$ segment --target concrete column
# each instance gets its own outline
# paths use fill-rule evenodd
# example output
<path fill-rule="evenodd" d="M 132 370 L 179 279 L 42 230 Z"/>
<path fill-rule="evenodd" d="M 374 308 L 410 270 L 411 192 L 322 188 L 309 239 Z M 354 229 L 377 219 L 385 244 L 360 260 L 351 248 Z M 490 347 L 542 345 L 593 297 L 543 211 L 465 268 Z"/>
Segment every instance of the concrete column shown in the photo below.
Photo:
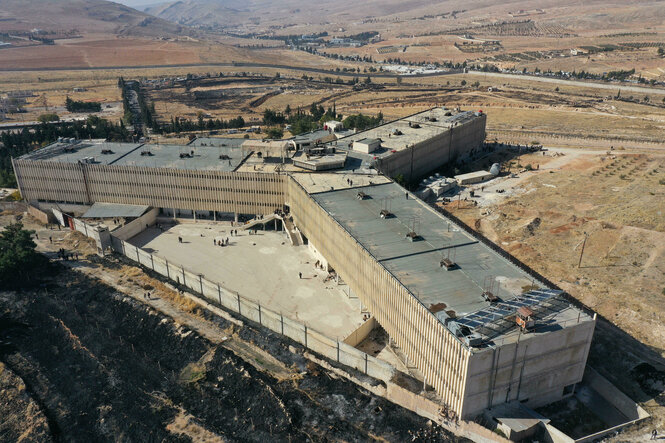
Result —
<path fill-rule="evenodd" d="M 176 219 L 176 210 L 177 209 L 173 208 L 173 219 Z"/>
<path fill-rule="evenodd" d="M 238 223 L 238 213 L 234 213 L 234 219 L 235 223 Z"/>
<path fill-rule="evenodd" d="M 196 210 L 193 210 L 193 218 L 196 223 L 197 218 L 196 220 Z"/>

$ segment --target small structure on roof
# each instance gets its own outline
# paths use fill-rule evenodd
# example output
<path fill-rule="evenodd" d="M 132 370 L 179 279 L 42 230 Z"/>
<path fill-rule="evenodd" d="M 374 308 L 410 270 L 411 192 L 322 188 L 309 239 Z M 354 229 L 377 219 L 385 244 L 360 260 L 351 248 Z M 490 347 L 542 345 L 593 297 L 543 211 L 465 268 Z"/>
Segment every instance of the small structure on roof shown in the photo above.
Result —
<path fill-rule="evenodd" d="M 381 140 L 374 138 L 365 138 L 353 142 L 353 150 L 367 154 L 373 152 L 381 146 Z"/>
<path fill-rule="evenodd" d="M 279 158 L 283 161 L 287 154 L 288 149 L 290 145 L 289 141 L 283 140 L 247 140 L 240 145 L 245 152 L 251 151 L 256 152 L 258 157 L 265 158 Z"/>

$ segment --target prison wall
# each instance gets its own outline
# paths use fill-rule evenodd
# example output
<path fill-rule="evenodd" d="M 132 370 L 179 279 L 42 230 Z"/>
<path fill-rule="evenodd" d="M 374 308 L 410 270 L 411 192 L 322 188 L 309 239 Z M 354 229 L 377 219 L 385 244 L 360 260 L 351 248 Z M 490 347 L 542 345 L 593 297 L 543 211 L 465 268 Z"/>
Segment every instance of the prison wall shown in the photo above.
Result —
<path fill-rule="evenodd" d="M 88 204 L 99 202 L 130 204 L 185 210 L 202 210 L 251 214 L 269 214 L 282 207 L 284 203 L 286 176 L 277 174 L 225 172 L 208 170 L 193 170 L 90 164 L 80 164 L 23 160 L 14 160 L 14 169 L 23 195 L 27 201 L 49 201 Z"/>
<path fill-rule="evenodd" d="M 427 140 L 395 153 L 387 157 L 377 160 L 377 168 L 384 174 L 391 177 L 395 177 L 400 174 L 409 181 L 422 177 L 446 164 L 453 162 L 468 155 L 472 150 L 481 146 L 485 138 L 486 114 L 478 114 L 467 120 L 454 124 L 447 130 Z"/>
<path fill-rule="evenodd" d="M 296 180 L 289 178 L 287 203 L 297 224 L 304 234 L 328 260 L 330 264 L 349 286 L 408 357 L 425 375 L 427 384 L 433 386 L 443 399 L 448 408 L 460 415 L 464 393 L 466 368 L 469 356 L 469 350 L 437 320 L 435 316 L 360 244 L 315 201 Z"/>

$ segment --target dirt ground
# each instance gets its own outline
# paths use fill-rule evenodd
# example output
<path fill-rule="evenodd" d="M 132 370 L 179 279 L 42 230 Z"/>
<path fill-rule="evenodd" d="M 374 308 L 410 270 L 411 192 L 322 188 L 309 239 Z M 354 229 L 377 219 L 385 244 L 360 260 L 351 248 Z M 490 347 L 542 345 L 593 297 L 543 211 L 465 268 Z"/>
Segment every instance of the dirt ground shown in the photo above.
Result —
<path fill-rule="evenodd" d="M 43 441 L 305 441 L 368 441 L 461 441 L 416 415 L 359 389 L 356 385 L 332 375 L 305 359 L 296 345 L 243 324 L 234 318 L 213 316 L 167 286 L 122 261 L 98 259 L 88 241 L 75 232 L 44 229 L 26 217 L 27 226 L 38 228 L 40 248 L 49 254 L 61 247 L 80 254 L 78 260 L 57 263 L 57 275 L 47 279 L 39 289 L 16 293 L 0 292 L 0 417 L 0 439 L 9 442 L 22 438 Z M 1 225 L 12 220 L 13 214 L 0 216 Z M 150 290 L 150 300 L 143 297 Z"/>
<path fill-rule="evenodd" d="M 563 149 L 524 155 L 500 153 L 482 161 L 484 166 L 501 158 L 516 176 L 512 179 L 507 171 L 502 177 L 466 189 L 460 203 L 454 201 L 443 206 L 455 215 L 601 315 L 589 360 L 591 364 L 655 415 L 657 424 L 665 420 L 665 345 L 665 204 L 665 156 L 660 153 L 646 154 L 616 150 L 608 155 L 606 151 Z M 539 170 L 528 172 L 523 169 L 528 163 Z M 472 188 L 476 196 L 471 198 L 468 193 Z M 579 266 L 583 243 L 584 252 Z"/>

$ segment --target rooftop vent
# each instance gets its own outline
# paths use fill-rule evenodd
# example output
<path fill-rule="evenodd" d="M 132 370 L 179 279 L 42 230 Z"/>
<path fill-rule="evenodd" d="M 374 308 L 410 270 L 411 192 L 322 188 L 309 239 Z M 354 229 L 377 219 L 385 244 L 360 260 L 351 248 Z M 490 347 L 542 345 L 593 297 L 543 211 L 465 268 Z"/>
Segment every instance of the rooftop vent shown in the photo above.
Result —
<path fill-rule="evenodd" d="M 433 117 L 429 117 L 428 120 L 430 122 L 437 122 L 437 118 Z"/>
<path fill-rule="evenodd" d="M 422 236 L 421 238 L 415 231 L 409 231 L 411 232 L 407 233 L 405 237 L 409 240 L 413 242 L 417 241 L 422 240 Z"/>
<path fill-rule="evenodd" d="M 443 311 L 448 306 L 444 303 L 438 303 L 434 304 L 431 304 L 429 308 L 430 312 L 435 313 Z"/>
<path fill-rule="evenodd" d="M 499 301 L 499 298 L 490 291 L 489 290 L 485 290 L 482 294 L 484 299 L 487 301 L 489 301 L 491 303 L 495 303 Z"/>
<path fill-rule="evenodd" d="M 415 123 L 409 122 L 409 127 L 412 128 L 417 129 L 421 127 L 418 123 Z"/>
<path fill-rule="evenodd" d="M 219 157 L 220 160 L 229 160 L 230 158 L 229 156 L 225 154 L 221 154 Z"/>
<path fill-rule="evenodd" d="M 143 156 L 151 156 L 154 154 L 149 150 L 144 150 L 142 151 L 141 151 L 140 155 Z"/>
<path fill-rule="evenodd" d="M 403 135 L 402 131 L 401 131 L 397 128 L 396 128 L 392 131 L 392 135 L 397 135 L 395 136 Z"/>
<path fill-rule="evenodd" d="M 370 198 L 370 196 L 365 193 L 361 191 L 360 190 L 357 194 L 357 199 L 360 200 L 364 200 Z"/>
<path fill-rule="evenodd" d="M 101 152 L 101 154 L 105 154 L 106 155 L 111 154 L 115 154 L 113 153 L 115 152 L 110 149 L 102 149 Z"/>
<path fill-rule="evenodd" d="M 384 209 L 380 211 L 380 217 L 383 219 L 392 218 L 393 216 L 393 215 L 389 210 L 385 209 Z"/>
<path fill-rule="evenodd" d="M 455 269 L 457 266 L 455 262 L 449 258 L 444 258 L 440 261 L 440 265 L 443 269 L 444 266 L 448 271 Z"/>
<path fill-rule="evenodd" d="M 180 155 L 179 155 L 181 159 L 186 158 L 192 158 L 193 156 L 192 154 L 188 153 L 180 153 Z"/>

